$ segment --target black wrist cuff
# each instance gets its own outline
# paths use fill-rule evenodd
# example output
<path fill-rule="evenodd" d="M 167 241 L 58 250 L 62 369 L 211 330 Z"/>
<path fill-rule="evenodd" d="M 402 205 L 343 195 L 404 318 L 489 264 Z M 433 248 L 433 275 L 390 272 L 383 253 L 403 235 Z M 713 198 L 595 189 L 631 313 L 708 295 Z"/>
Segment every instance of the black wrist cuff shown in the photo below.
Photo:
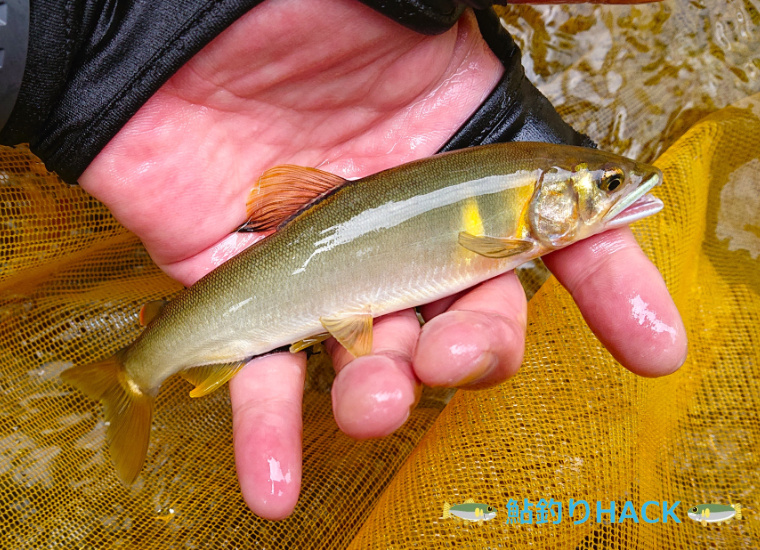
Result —
<path fill-rule="evenodd" d="M 466 8 L 483 9 L 489 8 L 494 4 L 506 5 L 507 0 L 406 0 L 402 1 L 376 0 L 359 0 L 364 4 L 409 28 L 422 34 L 433 35 L 443 33 L 453 26 Z"/>
<path fill-rule="evenodd" d="M 526 77 L 521 62 L 521 52 L 508 32 L 503 28 L 497 15 L 491 10 L 475 12 L 483 38 L 505 67 L 504 76 L 483 104 L 444 146 L 438 152 L 443 152 L 472 146 L 512 141 L 536 141 L 583 146 L 596 148 L 595 143 L 585 135 L 578 132 L 562 120 L 549 101 Z"/>
<path fill-rule="evenodd" d="M 5 0 L 0 2 L 0 130 L 4 127 L 14 107 L 20 89 L 26 63 L 29 28 L 29 0 Z"/>
<path fill-rule="evenodd" d="M 380 0 L 361 0 L 361 2 L 386 16 L 419 33 L 430 35 L 441 34 L 453 26 L 461 15 L 466 6 L 454 0 L 415 0 L 403 2 Z"/>

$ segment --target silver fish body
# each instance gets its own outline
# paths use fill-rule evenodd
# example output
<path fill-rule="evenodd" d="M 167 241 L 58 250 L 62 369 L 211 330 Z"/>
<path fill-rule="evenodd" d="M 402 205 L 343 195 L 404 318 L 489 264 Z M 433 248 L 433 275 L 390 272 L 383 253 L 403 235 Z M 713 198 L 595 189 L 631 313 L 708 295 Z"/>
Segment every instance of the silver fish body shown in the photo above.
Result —
<path fill-rule="evenodd" d="M 605 230 L 656 212 L 663 204 L 644 194 L 661 180 L 661 173 L 654 167 L 601 151 L 540 143 L 515 143 L 479 147 L 423 159 L 340 185 L 293 216 L 275 232 L 216 269 L 168 303 L 133 344 L 106 362 L 69 369 L 63 378 L 106 404 L 107 414 L 117 418 L 116 426 L 126 423 L 149 425 L 153 399 L 165 378 L 182 371 L 196 386 L 196 395 L 206 394 L 228 379 L 250 358 L 305 339 L 330 333 L 356 355 L 369 351 L 372 318 L 445 297 L 512 269 L 523 262 Z M 147 432 L 137 451 L 115 440 L 119 430 L 115 426 L 110 437 L 114 462 L 123 480 L 130 482 L 139 472 L 147 445 Z M 140 406 L 121 414 L 106 402 L 121 391 L 125 403 L 140 402 Z M 317 178 L 329 179 L 338 177 L 318 172 Z M 93 386 L 88 377 L 104 380 Z"/>
<path fill-rule="evenodd" d="M 296 217 L 278 231 L 215 270 L 171 302 L 126 354 L 127 369 L 141 386 L 150 387 L 171 374 L 190 367 L 243 360 L 325 331 L 319 318 L 369 313 L 374 317 L 435 300 L 467 288 L 561 246 L 606 229 L 597 219 L 583 220 L 573 214 L 575 197 L 559 201 L 550 214 L 573 220 L 571 234 L 557 244 L 544 231 L 548 225 L 532 203 L 540 182 L 571 189 L 571 179 L 592 178 L 591 171 L 578 174 L 578 163 L 608 165 L 621 158 L 597 151 L 541 144 L 511 144 L 477 148 L 420 161 L 351 182 Z M 475 234 L 510 237 L 535 243 L 528 251 L 501 258 L 490 258 L 463 248 L 459 241 L 461 231 Z M 638 181 L 630 181 L 631 191 L 638 190 L 646 179 L 659 178 L 656 168 L 645 167 Z M 557 160 L 570 154 L 578 156 L 564 167 Z M 637 179 L 635 165 L 629 161 L 629 178 Z M 143 370 L 135 365 L 151 365 Z"/>

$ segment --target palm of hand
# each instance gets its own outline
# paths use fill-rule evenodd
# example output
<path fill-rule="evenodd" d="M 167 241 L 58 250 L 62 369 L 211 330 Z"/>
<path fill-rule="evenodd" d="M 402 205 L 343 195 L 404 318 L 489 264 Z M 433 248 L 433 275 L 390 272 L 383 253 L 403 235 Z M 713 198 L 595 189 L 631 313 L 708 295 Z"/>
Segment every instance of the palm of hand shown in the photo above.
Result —
<path fill-rule="evenodd" d="M 142 239 L 155 261 L 171 275 L 187 285 L 249 243 L 252 237 L 229 236 L 245 219 L 245 197 L 262 172 L 273 165 L 287 163 L 322 167 L 345 177 L 357 177 L 434 153 L 481 102 L 500 76 L 500 64 L 491 56 L 477 56 L 473 49 L 482 47 L 475 33 L 453 31 L 438 37 L 423 37 L 405 29 L 362 6 L 338 2 L 319 7 L 291 2 L 282 7 L 265 3 L 248 14 L 196 56 L 159 90 L 91 165 L 80 181 L 84 187 L 110 207 L 118 219 Z M 271 21 L 288 21 L 284 29 Z"/>
<path fill-rule="evenodd" d="M 83 187 L 106 204 L 124 225 L 140 236 L 155 261 L 171 276 L 188 285 L 254 241 L 256 235 L 232 233 L 245 220 L 245 198 L 261 172 L 274 165 L 286 163 L 317 166 L 345 177 L 358 177 L 434 153 L 473 112 L 497 82 L 503 69 L 480 39 L 473 17 L 465 16 L 456 28 L 438 37 L 424 37 L 403 29 L 353 0 L 326 0 L 322 2 L 265 2 L 244 16 L 183 67 L 146 104 L 95 159 L 80 180 Z M 411 310 L 376 320 L 373 354 L 354 360 L 339 345 L 329 345 L 338 374 L 332 389 L 337 424 L 351 436 L 372 437 L 387 434 L 403 423 L 415 401 L 420 383 L 473 387 L 498 383 L 516 371 L 521 361 L 526 319 L 524 294 L 513 274 L 504 275 L 459 296 L 427 306 L 423 313 L 434 318 L 422 332 Z M 661 279 L 627 232 L 618 230 L 558 253 L 548 263 L 572 293 L 591 325 L 614 354 L 633 371 L 654 375 L 674 369 L 684 352 L 683 327 Z M 300 484 L 300 409 L 304 364 L 302 355 L 278 354 L 255 360 L 231 382 L 237 466 L 243 495 L 256 514 L 272 519 L 287 516 L 295 505 Z M 661 321 L 677 327 L 677 337 L 665 338 L 618 316 L 632 292 L 645 297 Z M 660 356 L 657 362 L 639 352 L 643 341 Z M 600 290 L 613 296 L 605 309 L 594 295 Z M 637 280 L 623 273 L 626 264 Z M 379 394 L 395 398 L 374 399 Z"/>

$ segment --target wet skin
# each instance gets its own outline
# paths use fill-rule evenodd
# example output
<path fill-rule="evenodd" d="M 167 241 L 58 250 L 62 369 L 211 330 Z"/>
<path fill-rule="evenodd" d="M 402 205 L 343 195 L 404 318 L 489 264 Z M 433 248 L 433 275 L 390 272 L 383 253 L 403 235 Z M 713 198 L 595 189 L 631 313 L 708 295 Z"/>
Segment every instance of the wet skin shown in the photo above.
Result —
<path fill-rule="evenodd" d="M 407 30 L 353 0 L 323 0 L 306 3 L 284 0 L 264 3 L 249 12 L 192 59 L 161 88 L 99 154 L 79 180 L 83 187 L 110 207 L 117 219 L 141 238 L 155 261 L 171 276 L 188 285 L 260 237 L 232 232 L 245 220 L 245 196 L 263 170 L 284 163 L 319 167 L 345 177 L 359 177 L 434 153 L 478 107 L 502 75 L 502 67 L 483 42 L 470 15 L 443 36 L 424 37 Z M 422 331 L 411 309 L 376 319 L 372 355 L 354 359 L 336 343 L 327 341 L 337 373 L 332 392 L 335 419 L 345 434 L 358 438 L 384 436 L 404 424 L 422 383 L 475 389 L 500 383 L 518 371 L 525 347 L 526 296 L 512 271 L 465 292 L 421 308 L 428 322 Z M 625 367 L 642 376 L 659 376 L 675 371 L 686 358 L 686 339 L 683 324 L 659 273 L 643 253 L 627 228 L 607 232 L 545 257 L 546 263 L 572 295 L 593 331 Z M 236 463 L 243 496 L 254 513 L 271 520 L 288 516 L 296 505 L 301 483 L 301 407 L 305 355 L 284 353 L 252 360 L 230 383 Z"/>

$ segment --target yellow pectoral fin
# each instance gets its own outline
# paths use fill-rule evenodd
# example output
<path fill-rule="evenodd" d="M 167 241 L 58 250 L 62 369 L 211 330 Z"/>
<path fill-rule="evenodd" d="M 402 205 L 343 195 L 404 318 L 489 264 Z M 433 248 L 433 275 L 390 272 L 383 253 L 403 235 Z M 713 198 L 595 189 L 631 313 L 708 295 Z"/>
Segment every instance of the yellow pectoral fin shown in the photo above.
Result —
<path fill-rule="evenodd" d="M 503 258 L 527 252 L 534 247 L 534 243 L 530 241 L 517 239 L 502 238 L 487 236 L 479 236 L 466 232 L 460 232 L 458 241 L 460 245 L 466 249 L 483 256 L 491 258 Z"/>
<path fill-rule="evenodd" d="M 318 169 L 291 165 L 281 165 L 272 168 L 263 173 L 257 185 L 250 193 L 247 203 L 247 211 L 248 221 L 238 231 L 263 231 L 276 229 L 280 224 L 298 212 L 311 202 L 335 188 L 343 185 L 348 181 L 339 176 Z"/>
<path fill-rule="evenodd" d="M 186 380 L 196 387 L 188 394 L 194 398 L 205 396 L 219 388 L 233 377 L 245 365 L 247 360 L 223 364 L 219 364 L 207 365 L 191 368 L 181 372 L 180 375 Z"/>
<path fill-rule="evenodd" d="M 73 367 L 63 372 L 61 376 L 64 381 L 74 386 L 90 398 L 101 401 L 104 407 L 104 414 L 107 425 L 107 440 L 112 462 L 121 481 L 128 485 L 132 483 L 140 472 L 147 454 L 152 416 L 156 392 L 146 392 L 130 379 L 124 368 L 121 358 L 122 354 L 118 353 L 111 357 L 96 363 Z"/>
<path fill-rule="evenodd" d="M 299 352 L 325 340 L 330 337 L 330 334 L 324 333 L 295 342 L 290 346 L 289 350 L 291 353 L 295 353 Z"/>
<path fill-rule="evenodd" d="M 370 353 L 372 346 L 372 324 L 373 320 L 371 315 L 368 311 L 367 313 L 357 313 L 328 317 L 321 317 L 320 321 L 325 329 L 344 347 L 355 357 L 359 357 Z"/>

